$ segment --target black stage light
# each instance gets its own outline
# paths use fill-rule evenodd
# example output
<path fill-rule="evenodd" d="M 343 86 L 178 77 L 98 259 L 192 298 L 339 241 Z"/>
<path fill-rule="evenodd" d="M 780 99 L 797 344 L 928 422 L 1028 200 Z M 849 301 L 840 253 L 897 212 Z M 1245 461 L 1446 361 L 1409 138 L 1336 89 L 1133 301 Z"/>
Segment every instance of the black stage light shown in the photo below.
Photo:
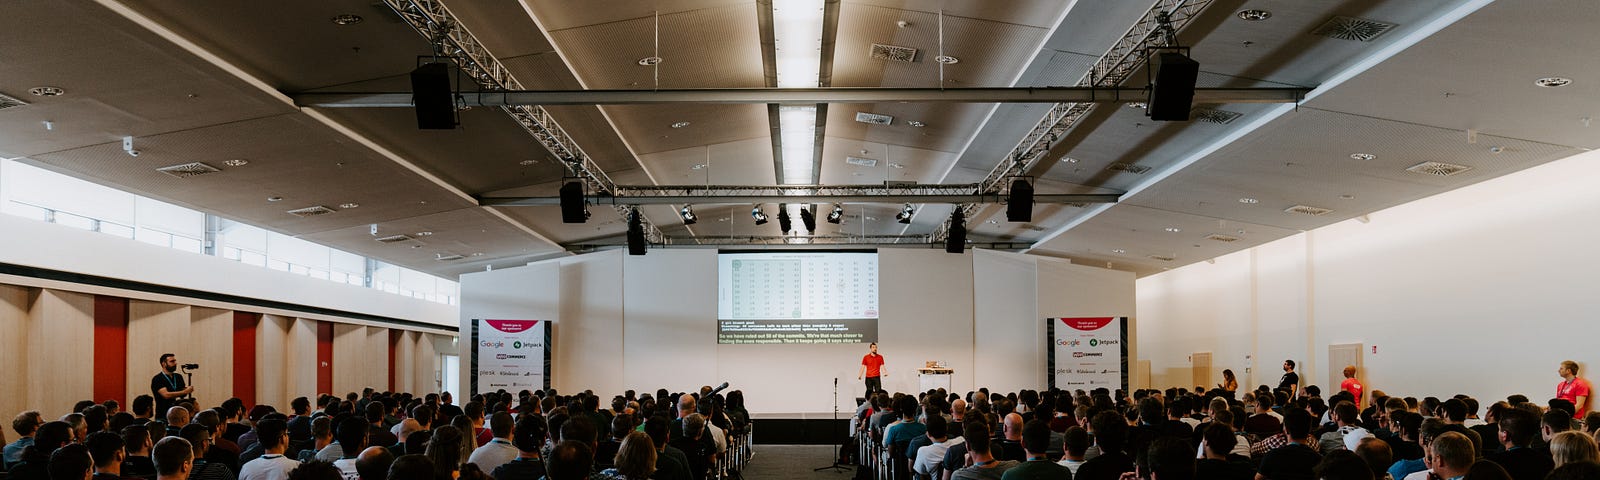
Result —
<path fill-rule="evenodd" d="M 951 215 L 950 222 L 945 245 L 945 252 L 959 254 L 964 253 L 966 244 L 967 230 L 964 224 L 964 215 L 958 207 Z"/>
<path fill-rule="evenodd" d="M 914 209 L 911 204 L 907 203 L 900 212 L 896 214 L 896 220 L 902 224 L 910 224 L 912 216 L 915 214 Z"/>
<path fill-rule="evenodd" d="M 684 225 L 692 225 L 697 223 L 697 218 L 692 209 L 692 205 L 686 205 L 680 209 L 680 214 Z"/>
<path fill-rule="evenodd" d="M 1034 187 L 1024 179 L 1018 178 L 1012 182 L 1008 198 L 1007 209 L 1007 222 L 1030 222 L 1032 214 Z"/>
<path fill-rule="evenodd" d="M 579 181 L 572 181 L 564 184 L 560 187 L 560 201 L 563 223 L 585 223 L 589 215 L 585 204 L 583 183 Z"/>
<path fill-rule="evenodd" d="M 826 221 L 833 224 L 839 224 L 841 223 L 844 210 L 841 205 L 835 204 L 832 210 L 826 217 Z"/>
<path fill-rule="evenodd" d="M 648 249 L 648 245 L 645 236 L 639 211 L 635 208 L 629 213 L 627 237 L 629 255 L 645 255 Z"/>
<path fill-rule="evenodd" d="M 761 205 L 758 204 L 752 208 L 751 215 L 755 221 L 755 225 L 765 225 L 768 221 L 768 217 L 761 209 Z"/>

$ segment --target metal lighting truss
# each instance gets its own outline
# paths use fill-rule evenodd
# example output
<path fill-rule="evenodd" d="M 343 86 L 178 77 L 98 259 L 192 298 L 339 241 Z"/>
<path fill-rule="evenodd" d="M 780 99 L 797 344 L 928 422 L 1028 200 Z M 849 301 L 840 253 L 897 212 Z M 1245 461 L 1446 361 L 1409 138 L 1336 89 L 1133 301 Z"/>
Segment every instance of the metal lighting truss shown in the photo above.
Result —
<path fill-rule="evenodd" d="M 434 45 L 436 54 L 457 60 L 460 67 L 482 89 L 496 91 L 515 91 L 524 89 L 503 64 L 487 50 L 439 0 L 382 0 L 385 4 Z M 501 109 L 511 116 L 542 145 L 565 164 L 572 175 L 582 180 L 591 192 L 606 194 L 616 191 L 616 186 L 604 172 L 578 145 L 543 107 L 535 105 L 501 105 Z M 664 237 L 658 228 L 640 216 L 647 238 L 653 243 L 659 243 Z M 626 218 L 630 207 L 617 204 L 616 211 Z"/>
<path fill-rule="evenodd" d="M 789 236 L 775 235 L 724 235 L 668 236 L 661 246 L 665 247 L 694 248 L 729 246 L 781 246 L 786 249 L 813 247 L 823 249 L 839 245 L 870 246 L 920 246 L 930 248 L 943 248 L 943 243 L 933 242 L 929 235 L 859 235 L 838 234 L 832 235 Z M 972 242 L 967 245 L 998 250 L 1020 250 L 1033 246 L 1028 242 Z M 623 243 L 569 244 L 568 249 L 574 251 L 587 251 L 620 247 Z"/>
<path fill-rule="evenodd" d="M 1160 0 L 1109 49 L 1078 82 L 1076 86 L 1113 86 L 1121 84 L 1127 77 L 1147 63 L 1146 51 L 1153 46 L 1165 46 L 1172 36 L 1200 14 L 1214 0 Z M 1050 110 L 996 166 L 979 184 L 984 191 L 999 191 L 1004 185 L 1007 178 L 1021 175 L 1048 152 L 1054 142 L 1062 137 L 1094 107 L 1096 103 L 1056 103 Z M 965 203 L 957 207 L 966 218 L 973 218 L 981 204 Z M 948 219 L 932 233 L 935 241 L 941 241 L 947 236 L 950 225 Z"/>
<path fill-rule="evenodd" d="M 889 184 L 884 185 L 795 185 L 761 186 L 714 185 L 666 185 L 616 186 L 614 194 L 593 196 L 591 200 L 598 204 L 633 205 L 688 204 L 783 203 L 997 203 L 1005 201 L 1005 195 L 997 191 L 981 191 L 978 184 Z M 1037 194 L 1034 200 L 1039 203 L 1115 203 L 1120 194 Z M 482 206 L 526 206 L 559 205 L 560 197 L 485 197 L 478 200 Z"/>

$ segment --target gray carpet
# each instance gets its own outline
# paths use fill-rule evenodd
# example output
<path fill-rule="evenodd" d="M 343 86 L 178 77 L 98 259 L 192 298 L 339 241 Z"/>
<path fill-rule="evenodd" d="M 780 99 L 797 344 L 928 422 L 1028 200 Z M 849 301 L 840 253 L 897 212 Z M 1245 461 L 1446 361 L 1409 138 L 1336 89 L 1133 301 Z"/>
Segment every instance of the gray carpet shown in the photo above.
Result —
<path fill-rule="evenodd" d="M 855 466 L 834 470 L 814 471 L 815 468 L 831 465 L 837 447 L 824 445 L 756 445 L 754 457 L 750 461 L 742 475 L 745 480 L 791 480 L 804 479 L 847 480 L 853 477 Z"/>

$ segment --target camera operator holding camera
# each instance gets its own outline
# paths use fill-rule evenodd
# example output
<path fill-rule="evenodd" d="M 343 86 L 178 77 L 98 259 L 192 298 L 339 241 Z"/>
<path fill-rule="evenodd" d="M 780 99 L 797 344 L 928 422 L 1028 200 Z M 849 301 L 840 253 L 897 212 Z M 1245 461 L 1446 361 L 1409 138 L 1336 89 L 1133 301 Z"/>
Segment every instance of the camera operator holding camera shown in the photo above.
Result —
<path fill-rule="evenodd" d="M 163 415 L 174 405 L 176 400 L 192 394 L 194 388 L 187 385 L 183 376 L 177 373 L 178 363 L 175 354 L 167 353 L 161 356 L 159 362 L 164 370 L 153 377 L 151 387 L 155 403 L 155 412 L 158 416 Z M 183 365 L 185 369 L 199 368 L 196 364 Z"/>

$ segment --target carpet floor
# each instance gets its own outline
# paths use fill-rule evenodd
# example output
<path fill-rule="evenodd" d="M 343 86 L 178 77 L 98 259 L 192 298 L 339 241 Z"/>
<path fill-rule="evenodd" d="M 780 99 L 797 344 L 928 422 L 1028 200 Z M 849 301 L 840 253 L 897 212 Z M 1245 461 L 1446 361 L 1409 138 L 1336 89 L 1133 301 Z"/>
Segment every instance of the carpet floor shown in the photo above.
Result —
<path fill-rule="evenodd" d="M 830 465 L 837 447 L 825 445 L 757 445 L 753 456 L 742 475 L 745 480 L 798 480 L 802 479 L 837 480 L 847 480 L 853 477 L 855 467 L 817 471 L 813 469 Z"/>

